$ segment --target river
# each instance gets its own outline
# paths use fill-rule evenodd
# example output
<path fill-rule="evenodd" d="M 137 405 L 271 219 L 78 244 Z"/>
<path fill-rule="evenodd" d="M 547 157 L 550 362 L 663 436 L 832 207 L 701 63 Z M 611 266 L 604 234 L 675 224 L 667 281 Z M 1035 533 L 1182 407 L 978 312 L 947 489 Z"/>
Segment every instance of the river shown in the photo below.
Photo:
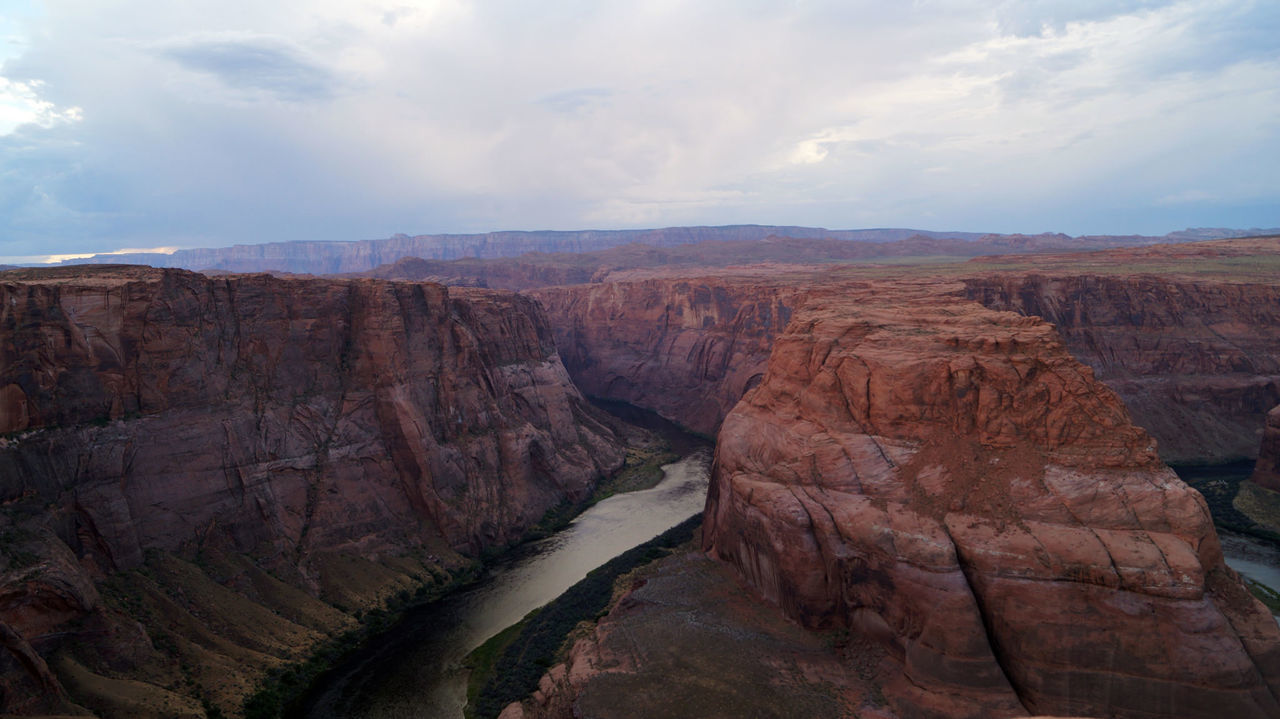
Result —
<path fill-rule="evenodd" d="M 524 549 L 518 556 L 498 565 L 474 588 L 438 603 L 412 611 L 387 636 L 324 679 L 325 685 L 309 699 L 301 716 L 316 719 L 359 717 L 365 719 L 394 719 L 413 717 L 462 718 L 468 671 L 460 663 L 469 652 L 531 611 L 552 600 L 606 561 L 701 512 L 705 501 L 711 456 L 709 448 L 699 445 L 678 461 L 664 466 L 664 479 L 651 489 L 616 495 L 600 502 L 576 518 L 567 528 Z"/>

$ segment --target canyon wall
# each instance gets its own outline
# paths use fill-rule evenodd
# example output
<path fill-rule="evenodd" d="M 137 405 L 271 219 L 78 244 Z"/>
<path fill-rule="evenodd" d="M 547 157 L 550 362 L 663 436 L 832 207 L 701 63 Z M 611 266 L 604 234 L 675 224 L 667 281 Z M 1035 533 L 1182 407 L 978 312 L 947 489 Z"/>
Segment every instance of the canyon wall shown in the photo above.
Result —
<path fill-rule="evenodd" d="M 1039 714 L 1124 717 L 1264 717 L 1280 715 L 1280 628 L 1225 565 L 1205 502 L 1159 461 L 1149 435 L 1132 424 L 1120 399 L 1071 356 L 1053 327 L 1037 318 L 989 310 L 960 298 L 962 286 L 884 284 L 811 295 L 778 339 L 764 379 L 726 418 L 720 431 L 702 538 L 706 551 L 734 566 L 749 585 L 803 625 L 878 639 L 902 666 L 902 678 L 884 689 L 898 715 L 910 717 L 976 717 Z"/>
<path fill-rule="evenodd" d="M 788 323 L 794 305 L 802 299 L 805 290 L 783 284 L 737 283 L 694 275 L 688 278 L 660 278 L 536 290 L 529 292 L 546 308 L 564 364 L 577 384 L 587 394 L 623 401 L 649 409 L 695 431 L 713 436 L 725 415 L 762 376 L 774 339 Z"/>
<path fill-rule="evenodd" d="M 1257 461 L 1251 481 L 1262 487 L 1280 493 L 1280 404 L 1268 412 Z"/>
<path fill-rule="evenodd" d="M 1256 456 L 1266 413 L 1280 402 L 1280 286 L 1153 276 L 1057 275 L 1017 274 L 973 279 L 966 282 L 966 295 L 991 308 L 1038 316 L 1055 325 L 1074 356 L 1094 369 L 1097 377 L 1120 395 L 1135 420 L 1158 440 L 1161 457 L 1172 463 L 1212 463 Z"/>
<path fill-rule="evenodd" d="M 305 595 L 349 605 L 373 600 L 389 581 L 392 592 L 447 572 L 459 556 L 515 541 L 551 507 L 586 498 L 598 478 L 623 464 L 624 444 L 609 420 L 581 398 L 556 355 L 551 331 L 534 301 L 511 294 L 369 280 L 283 280 L 263 275 L 211 278 L 185 271 L 108 266 L 8 273 L 0 279 L 0 497 L 6 566 L 0 574 L 0 638 L 28 674 L 50 683 L 36 658 L 72 625 L 96 622 L 121 632 L 128 606 L 104 607 L 94 583 L 128 574 L 138 582 L 179 574 L 240 577 L 254 605 L 228 614 L 227 625 L 274 605 L 270 597 L 304 590 L 290 605 L 309 607 L 273 656 L 284 658 L 349 620 Z M 167 613 L 170 600 L 197 602 L 191 585 L 155 579 L 171 590 L 155 600 Z M 238 569 L 186 568 L 181 558 L 223 556 Z M 215 651 L 234 658 L 236 645 L 259 647 L 248 634 Z M 188 605 L 183 611 L 206 619 L 213 610 Z M 206 579 L 207 596 L 227 590 Z M 173 635 L 189 637 L 196 621 Z M 243 696 L 243 685 L 219 698 Z"/>

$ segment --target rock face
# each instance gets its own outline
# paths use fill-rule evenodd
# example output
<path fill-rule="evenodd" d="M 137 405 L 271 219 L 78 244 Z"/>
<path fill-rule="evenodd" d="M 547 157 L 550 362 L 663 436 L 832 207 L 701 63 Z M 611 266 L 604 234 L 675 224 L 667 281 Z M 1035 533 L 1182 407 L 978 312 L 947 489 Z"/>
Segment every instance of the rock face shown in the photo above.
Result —
<path fill-rule="evenodd" d="M 886 286 L 811 296 L 779 338 L 763 382 L 728 415 L 721 429 L 704 523 L 704 549 L 734 566 L 751 586 L 809 628 L 847 628 L 856 636 L 877 637 L 902 665 L 904 679 L 885 688 L 897 713 L 911 717 L 974 717 L 1049 714 L 1125 717 L 1264 717 L 1280 715 L 1280 628 L 1225 564 L 1204 500 L 1158 461 L 1149 435 L 1132 425 L 1121 401 L 1070 355 L 1051 326 L 1035 318 L 995 312 L 954 297 L 936 283 L 918 288 Z"/>
<path fill-rule="evenodd" d="M 0 285 L 0 332 L 6 334 L 0 368 L 0 432 L 29 431 L 0 450 L 0 496 L 7 500 L 31 494 L 50 499 L 70 498 L 83 540 L 102 546 L 110 567 L 135 566 L 144 547 L 175 549 L 215 532 L 243 551 L 265 542 L 292 549 L 330 548 L 352 543 L 397 543 L 396 533 L 417 534 L 425 521 L 457 548 L 471 551 L 513 539 L 556 502 L 585 497 L 596 478 L 622 461 L 610 432 L 586 407 L 558 361 L 550 331 L 532 301 L 512 295 L 373 281 L 289 281 L 260 276 L 211 279 L 184 271 L 106 270 L 84 277 Z"/>
<path fill-rule="evenodd" d="M 989 307 L 1042 317 L 1055 325 L 1074 356 L 1095 370 L 1097 377 L 1120 395 L 1135 420 L 1157 439 L 1161 455 L 1167 462 L 1217 462 L 1256 456 L 1265 414 L 1280 401 L 1280 286 L 1145 276 L 1045 276 L 1030 274 L 968 280 L 966 294 Z"/>
<path fill-rule="evenodd" d="M 1267 413 L 1265 427 L 1259 450 L 1258 458 L 1251 480 L 1260 486 L 1280 493 L 1280 404 Z"/>
<path fill-rule="evenodd" d="M 873 642 L 837 644 L 830 635 L 824 637 L 777 618 L 775 610 L 740 590 L 731 568 L 691 550 L 664 559 L 633 574 L 630 587 L 596 628 L 573 643 L 565 663 L 552 666 L 529 701 L 510 705 L 500 717 L 532 719 L 623 719 L 639 716 L 654 719 L 757 717 L 761 719 L 808 717 L 859 717 L 893 719 L 877 688 L 898 669 Z"/>
<path fill-rule="evenodd" d="M 265 566 L 288 574 L 313 595 L 340 580 L 333 557 L 372 558 L 454 550 L 469 554 L 514 540 L 558 503 L 586 498 L 598 478 L 622 465 L 624 449 L 610 425 L 576 392 L 556 354 L 550 329 L 534 301 L 510 294 L 381 281 L 282 280 L 263 275 L 211 278 L 183 271 L 109 266 L 11 273 L 0 279 L 0 432 L 0 501 L 9 507 L 0 529 L 49 534 L 38 550 L 9 551 L 0 598 L 0 638 L 11 628 L 19 639 L 41 635 L 97 606 L 89 576 L 138 567 L 151 550 L 189 556 L 207 549 L 253 557 Z"/>
<path fill-rule="evenodd" d="M 588 394 L 624 401 L 647 408 L 698 432 L 713 435 L 725 415 L 761 377 L 774 339 L 787 324 L 795 303 L 804 295 L 802 290 L 789 286 L 728 282 L 697 276 L 687 278 L 639 280 L 531 291 L 547 310 L 563 360 L 578 387 Z"/>

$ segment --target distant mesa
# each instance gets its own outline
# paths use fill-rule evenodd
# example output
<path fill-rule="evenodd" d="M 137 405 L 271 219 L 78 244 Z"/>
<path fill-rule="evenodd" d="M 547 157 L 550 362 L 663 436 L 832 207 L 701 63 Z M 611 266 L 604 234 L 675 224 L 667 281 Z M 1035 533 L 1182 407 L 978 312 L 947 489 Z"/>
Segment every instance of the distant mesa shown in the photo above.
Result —
<path fill-rule="evenodd" d="M 983 241 L 1006 245 L 1004 251 L 992 248 L 976 254 L 1019 250 L 1019 246 L 1055 244 L 1058 250 L 1075 250 L 1276 233 L 1280 230 L 1241 230 L 1219 229 L 1186 230 L 1159 237 L 1133 236 L 1092 236 L 1073 238 L 1055 233 L 1029 236 L 890 228 L 842 230 L 798 226 L 734 225 L 621 230 L 537 231 L 507 231 L 471 234 L 431 234 L 412 236 L 400 233 L 386 239 L 326 242 L 314 241 L 278 242 L 217 248 L 184 249 L 167 254 L 153 253 L 106 254 L 66 261 L 62 264 L 141 264 L 197 270 L 217 269 L 238 272 L 270 271 L 311 274 L 360 273 L 410 256 L 433 260 L 512 257 L 530 253 L 575 253 L 594 252 L 633 243 L 658 247 L 670 247 L 711 241 L 722 242 L 760 241 L 772 237 L 799 239 L 820 239 L 874 243 L 938 241 Z"/>

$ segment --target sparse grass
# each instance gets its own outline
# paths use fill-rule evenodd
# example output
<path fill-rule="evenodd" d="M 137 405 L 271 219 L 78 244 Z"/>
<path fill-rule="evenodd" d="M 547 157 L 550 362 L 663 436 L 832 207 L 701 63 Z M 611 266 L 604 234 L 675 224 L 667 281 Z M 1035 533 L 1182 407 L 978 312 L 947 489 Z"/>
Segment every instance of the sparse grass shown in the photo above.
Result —
<path fill-rule="evenodd" d="M 672 451 L 665 441 L 656 446 L 643 448 L 628 448 L 624 467 L 613 475 L 602 480 L 590 496 L 581 502 L 575 503 L 565 500 L 548 510 L 538 522 L 526 532 L 514 546 L 545 538 L 565 528 L 579 515 L 599 502 L 612 496 L 651 488 L 660 483 L 664 476 L 662 466 L 679 459 L 680 455 Z M 482 556 L 486 562 L 495 559 L 513 547 L 493 547 L 484 551 Z"/>
<path fill-rule="evenodd" d="M 1204 496 L 1215 525 L 1220 528 L 1244 534 L 1280 547 L 1280 534 L 1273 527 L 1262 524 L 1253 515 L 1252 503 L 1256 489 L 1267 492 L 1246 481 L 1252 470 L 1252 461 L 1223 465 L 1202 467 L 1189 465 L 1172 467 L 1181 479 Z"/>
<path fill-rule="evenodd" d="M 1252 594 L 1266 605 L 1273 615 L 1280 615 L 1280 593 L 1266 585 L 1249 578 L 1245 577 L 1245 582 Z"/>
<path fill-rule="evenodd" d="M 482 688 L 491 682 L 496 681 L 495 674 L 498 661 L 508 646 L 518 639 L 531 618 L 539 611 L 535 610 L 522 620 L 500 632 L 467 655 L 464 663 L 470 671 L 468 679 L 467 694 L 468 702 L 464 713 L 467 719 L 474 719 L 473 705 Z"/>
<path fill-rule="evenodd" d="M 597 619 L 606 610 L 613 595 L 613 585 L 618 576 L 669 554 L 672 549 L 690 541 L 701 522 L 701 515 L 697 515 L 653 539 L 622 554 L 589 573 L 586 577 L 544 607 L 526 617 L 518 635 L 502 648 L 492 666 L 490 679 L 481 686 L 469 706 L 473 707 L 472 716 L 482 719 L 495 718 L 509 703 L 521 700 L 535 690 L 542 675 L 555 661 L 557 652 L 580 621 Z"/>
<path fill-rule="evenodd" d="M 260 683 L 257 690 L 245 699 L 243 709 L 245 719 L 277 719 L 295 708 L 322 675 L 340 663 L 347 656 L 370 640 L 392 629 L 408 609 L 434 602 L 479 578 L 482 567 L 477 563 L 468 566 L 451 575 L 449 581 L 438 583 L 428 578 L 413 591 L 401 590 L 387 599 L 384 607 L 375 607 L 359 614 L 359 627 L 320 643 L 304 660 L 272 669 Z"/>
<path fill-rule="evenodd" d="M 681 456 L 671 450 L 670 446 L 664 442 L 660 446 L 640 449 L 628 449 L 624 467 L 613 476 L 602 481 L 593 494 L 590 503 L 594 504 L 613 495 L 653 488 L 664 478 L 662 466 L 678 460 Z"/>

